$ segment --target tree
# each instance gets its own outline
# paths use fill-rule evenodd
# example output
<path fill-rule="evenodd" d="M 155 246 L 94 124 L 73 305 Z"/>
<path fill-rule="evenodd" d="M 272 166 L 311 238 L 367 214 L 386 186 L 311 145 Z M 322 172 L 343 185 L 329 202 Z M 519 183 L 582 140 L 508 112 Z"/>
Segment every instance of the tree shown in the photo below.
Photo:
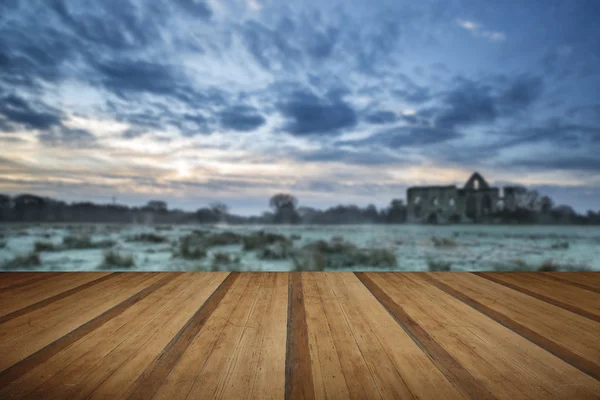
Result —
<path fill-rule="evenodd" d="M 271 197 L 269 202 L 269 206 L 274 209 L 275 213 L 274 218 L 274 223 L 294 224 L 299 222 L 300 218 L 296 210 L 296 206 L 299 201 L 292 195 L 283 193 L 279 193 Z"/>
<path fill-rule="evenodd" d="M 221 202 L 214 202 L 210 204 L 210 208 L 215 215 L 216 215 L 218 219 L 222 221 L 228 213 L 229 209 L 227 205 Z"/>
<path fill-rule="evenodd" d="M 390 203 L 387 214 L 387 219 L 386 217 L 388 223 L 401 223 L 405 222 L 406 218 L 406 208 L 403 200 L 399 199 L 393 199 Z"/>
<path fill-rule="evenodd" d="M 269 206 L 275 210 L 276 212 L 283 209 L 295 209 L 298 202 L 296 198 L 292 195 L 283 193 L 279 193 L 271 197 L 269 202 Z"/>
<path fill-rule="evenodd" d="M 531 210 L 539 209 L 539 193 L 534 190 L 529 190 L 522 186 L 518 186 L 514 189 L 515 197 L 516 208 Z"/>
<path fill-rule="evenodd" d="M 147 204 L 146 208 L 152 211 L 159 212 L 166 212 L 167 210 L 167 203 L 163 201 L 157 200 L 152 200 L 147 203 Z"/>

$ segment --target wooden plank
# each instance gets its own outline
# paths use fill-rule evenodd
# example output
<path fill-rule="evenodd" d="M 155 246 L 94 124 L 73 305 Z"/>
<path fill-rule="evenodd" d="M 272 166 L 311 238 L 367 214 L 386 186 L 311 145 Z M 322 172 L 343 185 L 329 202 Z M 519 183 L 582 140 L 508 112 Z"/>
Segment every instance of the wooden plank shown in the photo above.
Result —
<path fill-rule="evenodd" d="M 277 276 L 272 273 L 264 273 L 264 280 L 257 294 L 256 302 L 242 336 L 223 385 L 215 398 L 228 399 L 255 398 L 266 398 L 252 395 L 256 389 L 260 392 L 267 393 L 271 381 L 275 390 L 266 397 L 279 398 L 285 395 L 285 374 L 286 330 L 279 329 L 280 336 L 275 338 L 279 346 L 276 350 L 276 358 L 280 363 L 272 366 L 277 375 L 270 377 L 263 374 L 263 387 L 256 387 L 257 376 L 260 368 L 261 354 L 264 362 L 268 360 L 263 359 L 268 353 L 264 341 L 267 334 L 266 329 L 275 327 L 268 323 L 275 301 L 286 306 L 288 295 L 287 284 L 284 291 L 279 291 L 280 298 L 274 297 Z M 286 308 L 279 307 L 280 312 L 276 321 L 280 328 L 286 326 L 287 315 Z M 277 382 L 272 382 L 278 375 L 281 379 Z"/>
<path fill-rule="evenodd" d="M 182 356 L 179 362 L 172 370 L 154 397 L 154 400 L 165 400 L 181 398 L 186 398 L 191 389 L 217 344 L 221 341 L 225 327 L 230 324 L 230 320 L 233 312 L 238 306 L 248 286 L 252 275 L 244 272 L 236 281 L 217 307 L 213 314 Z M 287 297 L 287 278 L 285 285 Z"/>
<path fill-rule="evenodd" d="M 67 297 L 112 278 L 117 275 L 109 273 L 92 274 L 86 273 L 82 273 L 74 279 L 62 282 L 63 284 L 53 287 L 54 290 L 48 290 L 48 286 L 42 286 L 39 291 L 34 292 L 35 296 L 28 296 L 24 301 L 18 302 L 11 298 L 10 301 L 6 299 L 3 301 L 11 306 L 7 308 L 16 310 L 0 316 L 0 324 L 10 320 L 34 311 Z M 32 288 L 29 290 L 35 290 L 38 288 Z M 29 304 L 26 306 L 23 304 Z M 67 288 L 71 289 L 65 290 Z"/>
<path fill-rule="evenodd" d="M 498 323 L 428 283 L 423 273 L 407 273 L 403 274 L 369 274 L 378 285 L 418 323 L 473 376 L 482 382 L 493 396 L 499 399 L 530 398 L 593 398 L 600 394 L 600 383 Z M 461 276 L 470 274 L 453 274 Z"/>
<path fill-rule="evenodd" d="M 340 363 L 350 395 L 352 399 L 380 398 L 382 397 L 373 374 L 368 365 L 359 346 L 352 330 L 349 326 L 339 303 L 326 277 L 327 273 L 309 273 L 314 275 L 324 314 L 329 326 L 331 333 L 338 355 Z"/>
<path fill-rule="evenodd" d="M 301 273 L 295 272 L 289 273 L 289 287 L 288 308 L 287 331 L 286 367 L 285 384 L 285 399 L 314 399 L 314 386 L 312 378 L 310 355 L 308 343 L 308 335 L 306 323 L 306 314 L 304 302 Z"/>
<path fill-rule="evenodd" d="M 84 313 L 89 309 L 102 304 L 113 296 L 113 292 L 118 293 L 120 289 L 124 289 L 128 286 L 146 281 L 152 278 L 152 274 L 144 273 L 132 275 L 131 277 L 121 276 L 117 276 L 113 282 L 103 282 L 90 288 L 85 294 L 81 292 L 69 299 L 64 299 L 50 304 L 43 308 L 28 315 L 15 318 L 0 325 L 0 339 L 4 340 L 0 344 L 0 353 L 4 346 L 9 347 L 12 342 L 16 343 L 27 335 L 30 342 L 33 336 L 45 330 L 58 326 L 65 326 L 61 323 L 67 319 L 69 314 L 80 315 Z"/>
<path fill-rule="evenodd" d="M 263 274 L 259 273 L 248 273 L 250 276 L 250 280 L 241 297 L 226 322 L 227 323 L 216 341 L 215 346 L 211 348 L 210 352 L 189 391 L 186 398 L 213 398 L 222 391 L 227 379 L 227 372 L 231 368 L 231 364 L 235 355 L 244 331 L 250 322 L 249 317 L 256 303 L 258 291 L 262 283 L 263 278 Z"/>
<path fill-rule="evenodd" d="M 255 368 L 256 372 L 250 398 L 263 399 L 280 399 L 285 397 L 285 378 L 286 346 L 287 330 L 286 332 L 288 289 L 288 273 L 272 273 L 274 277 L 273 288 L 266 314 L 267 318 L 263 327 L 258 362 Z"/>
<path fill-rule="evenodd" d="M 351 395 L 346 380 L 330 327 L 325 314 L 315 278 L 316 273 L 306 273 L 302 276 L 307 326 L 311 365 L 316 399 L 341 399 L 356 398 Z"/>
<path fill-rule="evenodd" d="M 476 275 L 518 291 L 567 310 L 600 323 L 600 294 L 582 292 L 582 289 L 568 286 L 530 274 L 524 273 L 493 273 L 481 272 Z"/>
<path fill-rule="evenodd" d="M 30 313 L 7 321 L 0 326 L 0 356 L 0 369 L 4 369 L 44 347 L 97 316 L 153 283 L 164 275 L 148 273 L 140 273 L 127 276 L 118 276 L 113 280 L 103 282 L 90 288 L 84 292 L 80 292 L 68 298 L 62 299 Z"/>
<path fill-rule="evenodd" d="M 32 353 L 26 353 L 28 356 L 13 364 L 14 356 L 4 363 L 11 366 L 0 372 L 0 389 L 42 363 L 110 320 L 123 312 L 132 305 L 140 301 L 175 277 L 174 275 L 158 275 L 157 273 L 156 278 L 161 278 L 157 282 L 155 278 L 147 284 L 143 290 L 139 291 L 107 310 L 91 319 L 77 328 Z M 139 287 L 133 286 L 136 290 Z"/>
<path fill-rule="evenodd" d="M 412 340 L 416 343 L 423 352 L 431 357 L 435 365 L 444 375 L 466 398 L 481 399 L 493 399 L 494 397 L 482 383 L 477 379 L 467 370 L 449 353 L 420 325 L 399 305 L 385 292 L 365 273 L 355 273 L 358 278 L 373 295 L 386 309 L 389 313 Z"/>
<path fill-rule="evenodd" d="M 546 272 L 544 273 L 538 273 L 537 276 L 542 275 L 564 284 L 569 284 L 580 288 L 598 293 L 600 293 L 600 284 L 594 285 L 593 281 L 592 281 L 584 275 L 576 272 Z M 600 277 L 600 272 L 594 274 L 596 274 Z"/>
<path fill-rule="evenodd" d="M 0 282 L 0 293 L 1 293 L 7 290 L 11 290 L 26 286 L 30 284 L 46 280 L 56 276 L 64 274 L 65 273 L 39 272 L 32 273 L 12 272 L 1 272 L 0 276 L 7 277 Z"/>
<path fill-rule="evenodd" d="M 600 325 L 594 322 L 532 297 L 494 283 L 472 274 L 438 274 L 422 275 L 428 282 L 489 317 L 594 378 L 600 380 L 600 345 L 597 339 L 600 335 Z"/>
<path fill-rule="evenodd" d="M 234 272 L 228 275 L 189 320 L 186 324 L 168 344 L 163 350 L 137 379 L 127 393 L 125 397 L 132 399 L 143 399 L 152 398 L 174 366 L 179 360 L 191 342 L 199 332 L 238 277 L 240 273 Z"/>
<path fill-rule="evenodd" d="M 180 284 L 179 290 L 181 295 L 174 299 L 140 331 L 131 335 L 98 362 L 94 363 L 88 363 L 83 374 L 77 374 L 63 384 L 59 393 L 54 399 L 89 399 L 102 398 L 113 399 L 123 395 L 152 364 L 189 321 L 195 313 L 226 278 L 227 273 L 195 273 L 187 281 Z"/>
<path fill-rule="evenodd" d="M 193 273 L 171 273 L 175 278 L 145 298 L 128 308 L 122 313 L 38 366 L 0 390 L 0 398 L 23 398 L 36 390 L 36 395 L 30 397 L 40 398 L 43 393 L 53 390 L 39 386 L 52 379 L 57 383 L 52 383 L 49 387 L 60 385 L 60 382 L 66 382 L 74 377 L 77 372 L 83 374 L 86 370 L 86 365 L 94 365 L 133 334 L 143 331 L 156 315 L 162 312 L 181 296 Z"/>

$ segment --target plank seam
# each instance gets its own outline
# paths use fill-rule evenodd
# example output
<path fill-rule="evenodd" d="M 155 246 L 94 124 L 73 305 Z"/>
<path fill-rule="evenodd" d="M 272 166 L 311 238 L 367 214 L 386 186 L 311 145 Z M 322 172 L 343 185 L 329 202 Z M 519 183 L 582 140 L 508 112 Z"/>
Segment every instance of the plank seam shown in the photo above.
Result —
<path fill-rule="evenodd" d="M 300 399 L 314 399 L 315 397 L 308 338 L 308 333 L 302 281 L 302 277 L 300 272 L 289 272 L 287 329 L 286 348 L 285 383 L 285 400 Z"/>
<path fill-rule="evenodd" d="M 544 275 L 543 276 L 547 277 L 563 284 L 567 284 L 568 285 L 597 293 L 600 293 L 600 289 L 577 282 L 571 281 L 567 279 L 562 279 L 562 277 L 558 277 L 565 273 L 558 272 L 554 272 L 552 273 L 548 273 Z"/>
<path fill-rule="evenodd" d="M 168 375 L 200 331 L 241 273 L 232 271 L 220 284 L 217 288 L 198 309 L 183 327 L 178 332 L 165 347 L 160 354 L 156 356 L 140 376 L 136 380 L 123 398 L 136 399 L 151 399 L 156 393 Z"/>
<path fill-rule="evenodd" d="M 472 272 L 475 275 L 511 289 L 558 307 L 596 322 L 600 322 L 600 316 L 572 305 L 563 302 L 520 286 L 500 279 L 488 273 L 482 272 Z"/>
<path fill-rule="evenodd" d="M 49 359 L 64 349 L 95 330 L 122 313 L 128 308 L 142 300 L 155 291 L 169 282 L 177 276 L 174 274 L 169 274 L 160 280 L 150 285 L 109 309 L 60 338 L 49 344 L 8 368 L 0 372 L 0 388 L 4 388 L 7 385 Z"/>
<path fill-rule="evenodd" d="M 440 371 L 448 380 L 452 384 L 462 393 L 468 398 L 477 399 L 495 399 L 495 396 L 487 389 L 483 383 L 476 378 L 448 352 L 398 304 L 364 272 L 355 272 L 356 276 L 387 311 L 398 324 L 424 353 L 430 358 Z"/>
<path fill-rule="evenodd" d="M 459 300 L 482 314 L 495 321 L 534 344 L 557 357 L 595 379 L 600 381 L 600 367 L 596 364 L 561 346 L 555 342 L 539 334 L 538 333 L 503 314 L 460 292 L 452 287 L 428 274 L 423 274 L 423 279 L 427 281 L 439 289 Z"/>
<path fill-rule="evenodd" d="M 118 271 L 101 277 L 86 283 L 70 289 L 25 307 L 2 316 L 0 316 L 0 325 L 8 321 L 34 311 L 79 292 L 102 282 L 120 274 Z"/>

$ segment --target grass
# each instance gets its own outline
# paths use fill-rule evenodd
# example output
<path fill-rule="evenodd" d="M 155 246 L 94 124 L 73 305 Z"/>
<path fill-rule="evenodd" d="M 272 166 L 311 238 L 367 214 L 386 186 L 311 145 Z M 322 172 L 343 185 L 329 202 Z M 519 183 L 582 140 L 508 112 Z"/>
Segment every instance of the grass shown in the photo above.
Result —
<path fill-rule="evenodd" d="M 6 246 L 6 242 L 4 241 L 0 241 L 0 249 L 5 248 Z"/>
<path fill-rule="evenodd" d="M 135 263 L 134 259 L 132 255 L 124 255 L 112 250 L 105 252 L 104 254 L 102 267 L 109 268 L 130 267 L 134 267 Z"/>
<path fill-rule="evenodd" d="M 444 272 L 451 271 L 451 263 L 449 262 L 437 260 L 430 258 L 427 259 L 428 270 L 431 272 Z"/>
<path fill-rule="evenodd" d="M 19 255 L 15 257 L 11 260 L 5 263 L 3 267 L 6 269 L 12 269 L 32 267 L 41 265 L 41 261 L 39 256 L 36 252 L 32 252 L 24 255 Z"/>

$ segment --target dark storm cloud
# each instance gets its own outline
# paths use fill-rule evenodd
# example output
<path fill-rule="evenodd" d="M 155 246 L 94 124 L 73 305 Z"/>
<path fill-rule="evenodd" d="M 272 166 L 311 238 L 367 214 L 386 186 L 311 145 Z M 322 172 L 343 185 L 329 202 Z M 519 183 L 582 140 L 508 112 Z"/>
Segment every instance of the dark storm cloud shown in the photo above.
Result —
<path fill-rule="evenodd" d="M 258 110 L 253 107 L 242 105 L 236 105 L 228 108 L 221 112 L 219 116 L 222 128 L 240 131 L 251 131 L 265 124 L 266 120 L 262 115 L 258 113 Z"/>
<path fill-rule="evenodd" d="M 390 111 L 378 111 L 368 114 L 365 118 L 366 121 L 372 124 L 386 124 L 395 122 L 398 119 L 396 114 Z"/>
<path fill-rule="evenodd" d="M 174 0 L 173 3 L 180 7 L 184 11 L 190 13 L 194 16 L 199 17 L 203 19 L 210 19 L 213 15 L 211 8 L 207 5 L 205 1 L 201 0 Z"/>
<path fill-rule="evenodd" d="M 450 129 L 426 127 L 399 127 L 381 131 L 365 139 L 348 141 L 341 141 L 337 144 L 344 145 L 360 148 L 364 146 L 381 146 L 393 149 L 398 149 L 406 147 L 423 146 L 431 145 L 441 143 L 462 137 L 462 134 Z"/>
<path fill-rule="evenodd" d="M 496 105 L 489 86 L 471 82 L 466 82 L 448 93 L 444 100 L 444 107 L 435 119 L 436 126 L 442 127 L 448 129 L 453 129 L 458 126 L 470 125 L 475 123 L 488 122 L 493 122 L 497 115 Z"/>
<path fill-rule="evenodd" d="M 281 113 L 288 121 L 284 128 L 288 132 L 298 136 L 309 135 L 336 134 L 345 129 L 355 127 L 358 121 L 356 111 L 342 99 L 336 96 L 320 97 L 308 90 L 297 90 L 285 96 L 278 104 L 278 108 Z"/>
<path fill-rule="evenodd" d="M 4 117 L 7 123 L 11 125 L 15 124 L 22 125 L 28 128 L 35 129 L 46 129 L 60 124 L 61 120 L 61 116 L 59 112 L 55 110 L 41 109 L 31 104 L 22 98 L 14 95 L 8 95 L 0 99 L 0 116 Z"/>

